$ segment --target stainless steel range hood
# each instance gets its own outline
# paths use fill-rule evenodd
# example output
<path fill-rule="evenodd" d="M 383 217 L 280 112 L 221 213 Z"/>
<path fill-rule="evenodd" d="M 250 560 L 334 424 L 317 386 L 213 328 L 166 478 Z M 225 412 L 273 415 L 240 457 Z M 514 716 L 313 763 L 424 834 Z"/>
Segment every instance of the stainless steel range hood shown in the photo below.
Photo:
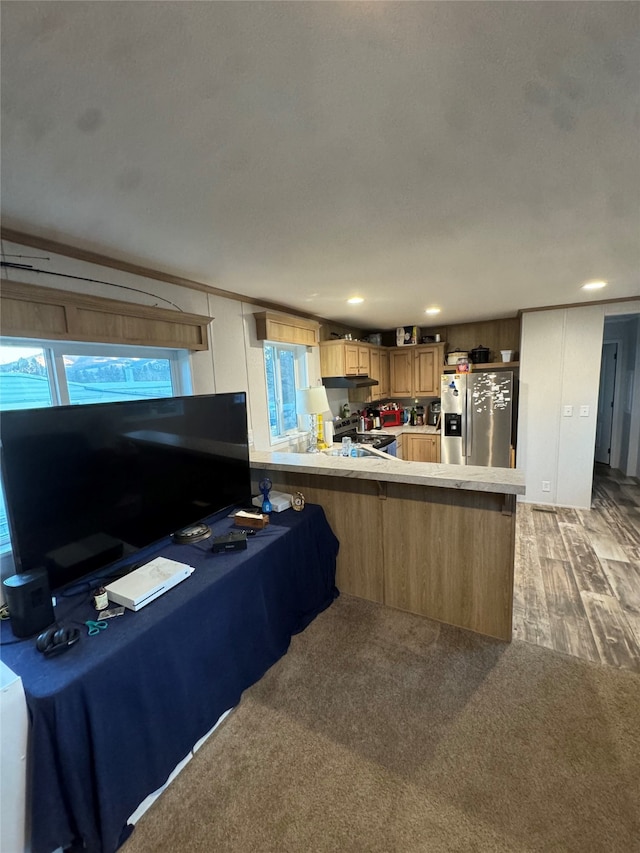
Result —
<path fill-rule="evenodd" d="M 338 376 L 334 377 L 322 377 L 323 384 L 326 388 L 333 389 L 353 389 L 376 386 L 379 384 L 377 380 L 364 376 Z"/>

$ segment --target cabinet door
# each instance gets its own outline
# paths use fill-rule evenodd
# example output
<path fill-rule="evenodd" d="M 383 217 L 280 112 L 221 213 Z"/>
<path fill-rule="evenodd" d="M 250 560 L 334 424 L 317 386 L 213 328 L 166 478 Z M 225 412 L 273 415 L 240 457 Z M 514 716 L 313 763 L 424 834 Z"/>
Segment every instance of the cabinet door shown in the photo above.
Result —
<path fill-rule="evenodd" d="M 438 360 L 439 352 L 437 348 L 433 347 L 419 348 L 415 353 L 414 372 L 414 394 L 417 396 L 439 396 L 440 392 L 440 365 Z"/>
<path fill-rule="evenodd" d="M 437 440 L 438 436 L 434 435 L 406 434 L 403 437 L 403 459 L 410 461 L 423 462 L 437 462 Z"/>
<path fill-rule="evenodd" d="M 389 354 L 390 374 L 390 386 L 389 396 L 395 396 L 408 397 L 413 396 L 413 388 L 412 363 L 413 353 L 400 348 L 397 350 L 391 350 Z"/>
<path fill-rule="evenodd" d="M 359 375 L 370 376 L 370 350 L 366 347 L 358 347 L 358 363 L 359 361 L 358 369 Z"/>
<path fill-rule="evenodd" d="M 379 381 L 380 381 L 380 351 L 376 349 L 372 349 L 369 353 L 369 371 L 368 376 Z"/>
<path fill-rule="evenodd" d="M 379 399 L 379 385 L 352 390 L 349 390 L 349 401 L 359 403 L 370 404 Z M 372 349 L 366 353 L 369 363 L 369 368 L 366 373 L 369 377 L 380 381 L 379 377 L 380 369 L 380 357 L 378 349 Z M 365 371 L 360 371 L 364 375 Z M 362 358 L 358 359 L 362 362 Z"/>
<path fill-rule="evenodd" d="M 360 371 L 360 360 L 359 348 L 355 345 L 350 346 L 346 344 L 344 348 L 345 362 L 345 375 L 359 375 Z"/>
<path fill-rule="evenodd" d="M 344 351 L 344 343 L 330 341 L 320 343 L 320 352 L 321 376 L 345 376 Z"/>
<path fill-rule="evenodd" d="M 389 352 L 381 348 L 379 355 L 380 359 L 380 373 L 378 393 L 378 396 L 381 400 L 390 396 L 390 384 L 389 361 Z"/>

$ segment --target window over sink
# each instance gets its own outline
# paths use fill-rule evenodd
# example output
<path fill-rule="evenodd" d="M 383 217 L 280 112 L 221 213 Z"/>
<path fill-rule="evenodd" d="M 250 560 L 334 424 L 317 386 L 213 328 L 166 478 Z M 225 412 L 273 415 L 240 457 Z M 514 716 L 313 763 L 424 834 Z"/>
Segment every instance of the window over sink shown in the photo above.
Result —
<path fill-rule="evenodd" d="M 306 347 L 296 345 L 275 343 L 264 341 L 264 355 L 270 436 L 272 444 L 282 440 L 298 431 L 298 418 L 296 406 L 296 390 L 307 386 Z"/>

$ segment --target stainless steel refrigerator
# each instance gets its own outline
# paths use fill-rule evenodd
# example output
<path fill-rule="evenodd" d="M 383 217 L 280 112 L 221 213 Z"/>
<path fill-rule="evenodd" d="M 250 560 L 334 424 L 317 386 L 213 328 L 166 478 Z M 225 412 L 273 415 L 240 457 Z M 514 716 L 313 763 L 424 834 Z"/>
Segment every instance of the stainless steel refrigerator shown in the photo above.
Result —
<path fill-rule="evenodd" d="M 465 374 L 444 374 L 441 378 L 441 462 L 449 464 L 463 464 L 498 467 L 510 467 L 510 456 L 512 433 L 513 372 L 488 371 Z"/>

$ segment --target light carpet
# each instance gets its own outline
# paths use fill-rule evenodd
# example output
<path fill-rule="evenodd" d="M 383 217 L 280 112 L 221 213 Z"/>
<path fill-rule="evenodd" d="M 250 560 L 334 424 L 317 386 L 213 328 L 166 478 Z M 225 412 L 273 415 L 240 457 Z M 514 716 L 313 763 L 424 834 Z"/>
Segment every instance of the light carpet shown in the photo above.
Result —
<path fill-rule="evenodd" d="M 343 595 L 301 634 L 293 638 L 289 652 L 257 683 L 139 823 L 121 853 L 250 853 L 328 853 L 332 851 L 391 853 L 470 851 L 571 851 L 640 852 L 640 675 L 586 662 L 521 642 L 506 644 Z"/>

